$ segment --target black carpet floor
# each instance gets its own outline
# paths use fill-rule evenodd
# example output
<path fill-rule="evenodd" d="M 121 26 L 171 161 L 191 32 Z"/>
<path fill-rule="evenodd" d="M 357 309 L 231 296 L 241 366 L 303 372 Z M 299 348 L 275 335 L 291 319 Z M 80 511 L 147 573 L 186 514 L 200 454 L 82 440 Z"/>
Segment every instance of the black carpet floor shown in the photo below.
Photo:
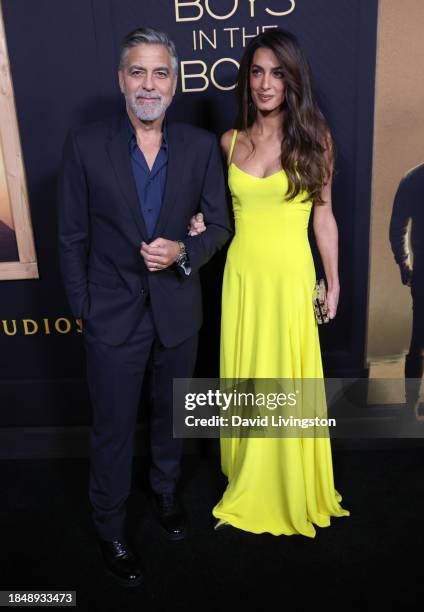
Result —
<path fill-rule="evenodd" d="M 133 589 L 122 588 L 105 574 L 95 540 L 87 497 L 88 461 L 84 459 L 22 460 L 0 462 L 1 502 L 0 508 L 1 542 L 0 590 L 76 590 L 77 609 L 94 611 L 207 610 L 282 610 L 325 609 L 353 610 L 384 609 L 388 610 L 423 609 L 424 501 L 424 448 L 371 450 L 338 450 L 333 453 L 336 486 L 343 496 L 343 506 L 351 511 L 351 517 L 333 519 L 331 527 L 317 530 L 317 537 L 255 535 L 232 529 L 214 532 L 210 509 L 219 498 L 225 484 L 220 472 L 216 453 L 206 452 L 185 456 L 182 495 L 190 520 L 190 534 L 185 542 L 171 543 L 165 540 L 156 525 L 150 507 L 144 457 L 137 458 L 134 465 L 133 492 L 130 500 L 128 526 L 145 566 L 145 584 Z"/>

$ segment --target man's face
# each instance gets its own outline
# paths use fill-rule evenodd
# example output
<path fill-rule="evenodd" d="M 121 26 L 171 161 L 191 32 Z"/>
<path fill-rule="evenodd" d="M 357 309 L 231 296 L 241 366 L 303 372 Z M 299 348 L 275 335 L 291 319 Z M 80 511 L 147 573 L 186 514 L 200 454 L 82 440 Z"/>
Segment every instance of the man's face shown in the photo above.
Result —
<path fill-rule="evenodd" d="M 157 119 L 163 115 L 170 104 L 175 93 L 177 82 L 177 78 L 172 68 L 171 57 L 165 46 L 158 44 L 147 44 L 143 43 L 130 49 L 128 53 L 125 65 L 118 73 L 120 88 L 126 100 L 127 106 L 139 120 L 152 121 Z"/>

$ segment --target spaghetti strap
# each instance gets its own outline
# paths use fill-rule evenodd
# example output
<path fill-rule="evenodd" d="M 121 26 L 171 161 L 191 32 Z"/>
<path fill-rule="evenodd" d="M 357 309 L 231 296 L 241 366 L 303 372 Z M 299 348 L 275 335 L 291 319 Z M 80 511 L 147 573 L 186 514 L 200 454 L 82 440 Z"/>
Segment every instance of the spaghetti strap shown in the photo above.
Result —
<path fill-rule="evenodd" d="M 231 163 L 233 154 L 237 136 L 237 130 L 235 129 L 234 128 L 233 133 L 230 148 L 228 156 L 228 160 L 227 161 L 229 166 Z"/>

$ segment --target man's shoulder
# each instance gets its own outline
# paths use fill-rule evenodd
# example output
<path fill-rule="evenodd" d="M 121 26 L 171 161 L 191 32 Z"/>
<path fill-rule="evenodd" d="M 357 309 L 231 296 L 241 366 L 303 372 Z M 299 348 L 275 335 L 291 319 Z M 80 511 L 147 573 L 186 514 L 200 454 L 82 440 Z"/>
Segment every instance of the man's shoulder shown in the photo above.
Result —
<path fill-rule="evenodd" d="M 103 138 L 107 137 L 112 133 L 120 128 L 123 120 L 123 114 L 116 114 L 102 120 L 99 120 L 78 126 L 71 127 L 69 131 L 73 136 L 79 140 L 90 140 L 94 138 Z"/>
<path fill-rule="evenodd" d="M 409 183 L 413 183 L 418 182 L 422 183 L 424 189 L 424 162 L 407 171 L 402 180 L 402 182 Z"/>
<path fill-rule="evenodd" d="M 190 124 L 182 122 L 178 122 L 170 121 L 168 125 L 168 129 L 170 134 L 175 134 L 182 137 L 186 140 L 192 142 L 197 142 L 201 144 L 207 143 L 211 144 L 211 142 L 216 141 L 216 137 L 214 133 L 210 131 L 200 127 Z"/>

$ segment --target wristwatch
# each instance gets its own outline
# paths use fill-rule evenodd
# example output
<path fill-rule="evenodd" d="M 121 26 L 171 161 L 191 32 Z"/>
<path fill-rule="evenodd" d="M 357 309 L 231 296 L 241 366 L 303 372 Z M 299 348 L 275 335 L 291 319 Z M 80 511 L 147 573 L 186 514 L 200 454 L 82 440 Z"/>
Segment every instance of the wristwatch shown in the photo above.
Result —
<path fill-rule="evenodd" d="M 174 263 L 179 270 L 186 276 L 189 276 L 191 273 L 191 268 L 189 258 L 184 242 L 177 240 L 180 249 L 180 253 L 176 258 Z"/>
<path fill-rule="evenodd" d="M 185 245 L 183 241 L 178 240 L 177 242 L 179 246 L 180 250 L 180 252 L 176 259 L 175 258 L 175 263 L 178 265 L 185 262 L 187 259 L 187 254 Z"/>

